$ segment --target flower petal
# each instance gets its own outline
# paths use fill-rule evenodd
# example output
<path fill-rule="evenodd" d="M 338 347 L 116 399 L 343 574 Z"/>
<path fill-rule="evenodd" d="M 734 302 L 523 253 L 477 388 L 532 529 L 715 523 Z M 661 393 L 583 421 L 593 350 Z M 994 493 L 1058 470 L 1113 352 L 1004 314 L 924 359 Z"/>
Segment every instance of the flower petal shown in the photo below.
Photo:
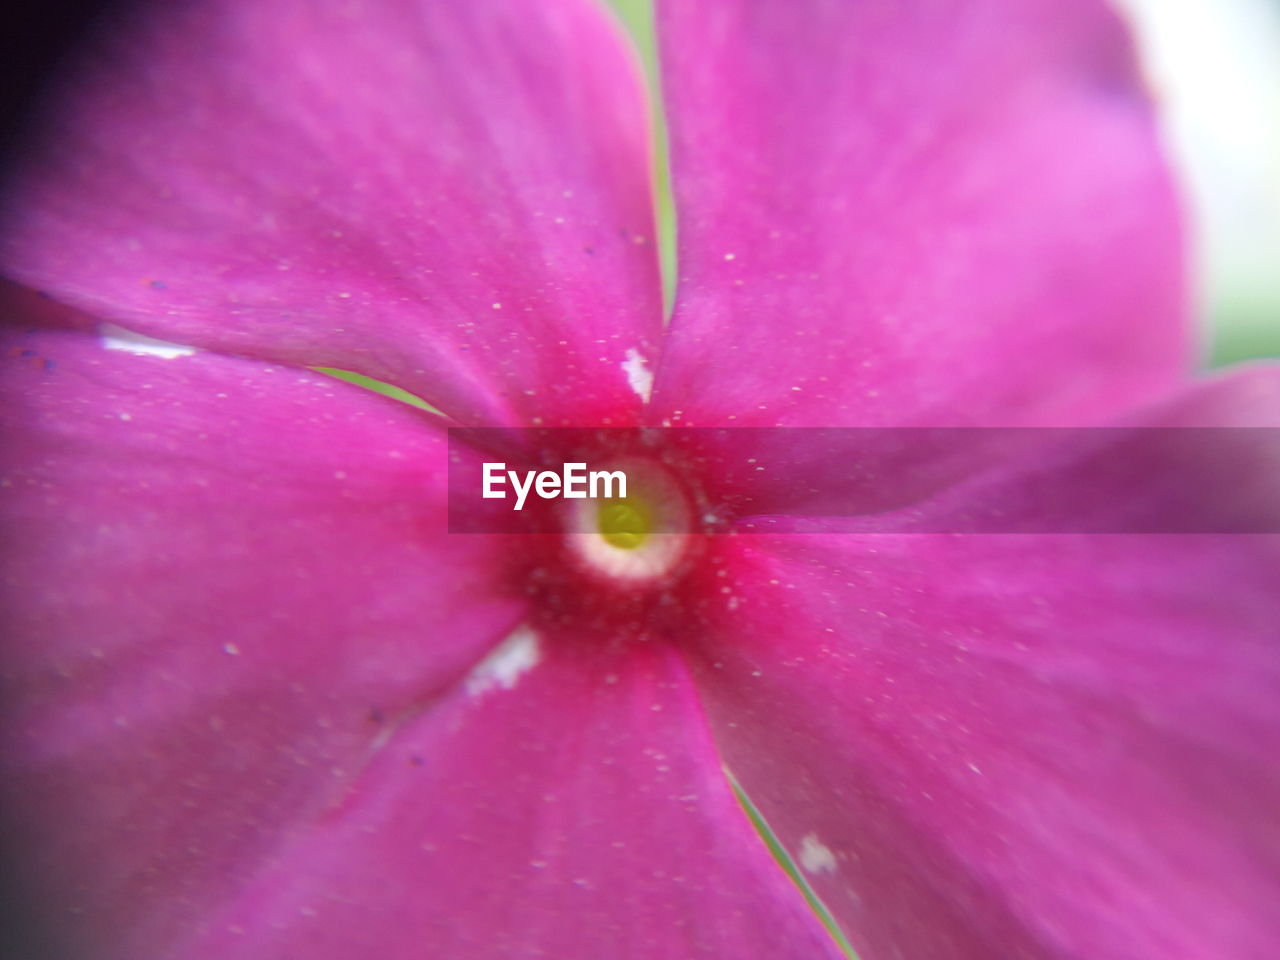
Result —
<path fill-rule="evenodd" d="M 712 4 L 662 3 L 660 19 L 679 221 L 680 265 L 676 310 L 656 387 L 654 416 L 686 424 L 897 425 L 1082 423 L 1162 391 L 1189 363 L 1179 221 L 1127 39 L 1116 19 L 1097 2 L 933 0 L 913 4 L 730 0 Z"/>
<path fill-rule="evenodd" d="M 145 4 L 146 18 L 118 23 L 91 63 L 47 112 L 45 136 L 8 192 L 2 243 L 4 268 L 18 279 L 98 316 L 162 339 L 293 363 L 353 369 L 415 392 L 459 420 L 506 424 L 624 414 L 640 405 L 623 366 L 633 356 L 651 356 L 662 318 L 653 238 L 648 111 L 637 68 L 613 24 L 592 4 L 575 0 L 497 0 L 483 4 L 389 0 L 320 4 L 299 0 L 202 0 L 178 5 Z"/>
<path fill-rule="evenodd" d="M 735 537 L 736 600 L 701 648 L 700 682 L 725 760 L 779 833 L 864 957 L 1040 957 L 1262 959 L 1273 951 L 1280 929 L 1273 906 L 1280 891 L 1280 662 L 1276 646 L 1280 609 L 1280 537 L 1207 535 L 827 536 Z M 1178 422 L 1276 423 L 1280 378 L 1273 369 L 1215 385 L 1166 413 Z M 1269 393 L 1270 408 L 1251 406 Z"/>
<path fill-rule="evenodd" d="M 160 355 L 146 342 L 7 330 L 3 345 L 3 469 L 0 473 L 4 639 L 3 809 L 14 835 L 30 841 L 19 862 L 35 914 L 84 941 L 91 956 L 157 956 L 207 918 L 209 907 L 234 893 L 297 819 L 316 816 L 335 804 L 403 718 L 457 682 L 522 615 L 523 605 L 494 587 L 501 545 L 488 537 L 444 537 L 445 442 L 426 414 L 327 377 L 204 353 Z"/>
<path fill-rule="evenodd" d="M 1280 365 L 1262 364 L 1205 378 L 1196 387 L 1101 426 L 1073 428 L 861 428 L 694 430 L 700 455 L 717 470 L 715 500 L 735 504 L 738 530 L 777 533 L 1257 533 L 1280 532 L 1280 498 L 1276 492 L 1280 463 Z"/>
<path fill-rule="evenodd" d="M 399 730 L 354 786 L 341 808 L 311 820 L 282 841 L 268 866 L 182 954 L 191 958 L 266 957 L 434 956 L 502 960 L 518 957 L 749 958 L 836 958 L 841 955 L 788 878 L 772 860 L 727 787 L 686 671 L 671 651 L 648 644 L 617 646 L 605 638 L 523 627 L 452 696 Z"/>

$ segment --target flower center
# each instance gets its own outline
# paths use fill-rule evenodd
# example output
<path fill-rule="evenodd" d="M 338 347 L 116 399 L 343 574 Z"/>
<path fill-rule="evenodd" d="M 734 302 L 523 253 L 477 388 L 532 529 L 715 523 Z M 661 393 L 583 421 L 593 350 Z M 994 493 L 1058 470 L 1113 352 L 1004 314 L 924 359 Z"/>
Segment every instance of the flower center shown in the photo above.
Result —
<path fill-rule="evenodd" d="M 648 460 L 628 458 L 609 465 L 609 469 L 622 469 L 627 477 L 627 497 L 579 501 L 569 508 L 566 526 L 574 552 L 591 572 L 611 578 L 632 581 L 653 579 L 671 572 L 685 555 L 690 535 L 691 512 L 686 492 L 666 468 Z"/>
<path fill-rule="evenodd" d="M 625 498 L 617 501 L 598 501 L 597 523 L 600 535 L 609 545 L 626 550 L 636 549 L 645 542 L 653 531 L 653 517 L 646 504 L 639 499 Z"/>

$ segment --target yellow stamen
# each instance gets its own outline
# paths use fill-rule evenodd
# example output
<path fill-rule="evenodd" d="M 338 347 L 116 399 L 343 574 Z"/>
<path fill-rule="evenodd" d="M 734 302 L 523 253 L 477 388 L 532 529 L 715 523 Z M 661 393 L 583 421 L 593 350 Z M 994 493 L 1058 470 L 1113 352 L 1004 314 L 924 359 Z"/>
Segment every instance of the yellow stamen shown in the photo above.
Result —
<path fill-rule="evenodd" d="M 652 520 L 649 510 L 642 504 L 631 498 L 600 501 L 597 511 L 597 524 L 600 535 L 608 544 L 621 549 L 635 549 L 645 542 L 651 532 Z"/>

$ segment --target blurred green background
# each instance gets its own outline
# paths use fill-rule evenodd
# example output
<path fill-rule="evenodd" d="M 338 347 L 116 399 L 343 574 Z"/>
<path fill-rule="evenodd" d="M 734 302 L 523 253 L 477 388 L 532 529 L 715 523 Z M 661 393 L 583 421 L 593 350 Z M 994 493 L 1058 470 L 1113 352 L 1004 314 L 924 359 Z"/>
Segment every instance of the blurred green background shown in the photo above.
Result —
<path fill-rule="evenodd" d="M 1249 358 L 1280 356 L 1280 0 L 1114 0 L 1133 28 L 1148 81 L 1159 102 L 1166 143 L 1182 186 L 1192 230 L 1199 312 L 1203 319 L 1206 363 L 1219 365 Z M 655 103 L 659 103 L 651 0 L 607 0 L 633 37 L 648 72 Z M 674 273 L 674 216 L 665 161 L 658 170 L 660 235 L 669 289 Z M 659 155 L 666 158 L 665 125 L 657 117 Z"/>

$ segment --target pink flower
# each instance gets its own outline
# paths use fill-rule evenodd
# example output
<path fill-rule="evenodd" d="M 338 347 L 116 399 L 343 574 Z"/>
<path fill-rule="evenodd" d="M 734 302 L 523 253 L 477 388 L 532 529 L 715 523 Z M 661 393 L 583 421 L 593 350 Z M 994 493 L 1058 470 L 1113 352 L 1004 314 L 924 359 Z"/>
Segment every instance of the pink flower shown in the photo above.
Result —
<path fill-rule="evenodd" d="M 664 329 L 652 214 L 647 108 L 633 64 L 601 11 L 580 0 L 207 0 L 159 5 L 97 47 L 7 193 L 0 249 L 13 292 L 4 358 L 5 808 L 21 844 L 22 890 L 53 938 L 90 957 L 812 958 L 840 950 L 753 830 L 722 770 L 731 769 L 863 958 L 1265 959 L 1280 941 L 1279 550 L 1275 536 L 861 535 L 691 536 L 643 577 L 624 546 L 445 533 L 445 425 L 904 426 L 1098 424 L 1276 425 L 1280 380 L 1269 366 L 1192 386 L 1178 217 L 1126 36 L 1092 0 L 728 0 L 662 3 L 659 17 L 680 229 L 676 311 Z M 830 463 L 796 446 L 779 471 L 743 481 L 759 513 L 797 513 L 838 488 Z M 310 371 L 315 365 L 349 368 L 408 389 L 444 412 L 446 420 Z M 698 473 L 649 465 L 678 504 L 720 490 L 714 449 Z"/>

